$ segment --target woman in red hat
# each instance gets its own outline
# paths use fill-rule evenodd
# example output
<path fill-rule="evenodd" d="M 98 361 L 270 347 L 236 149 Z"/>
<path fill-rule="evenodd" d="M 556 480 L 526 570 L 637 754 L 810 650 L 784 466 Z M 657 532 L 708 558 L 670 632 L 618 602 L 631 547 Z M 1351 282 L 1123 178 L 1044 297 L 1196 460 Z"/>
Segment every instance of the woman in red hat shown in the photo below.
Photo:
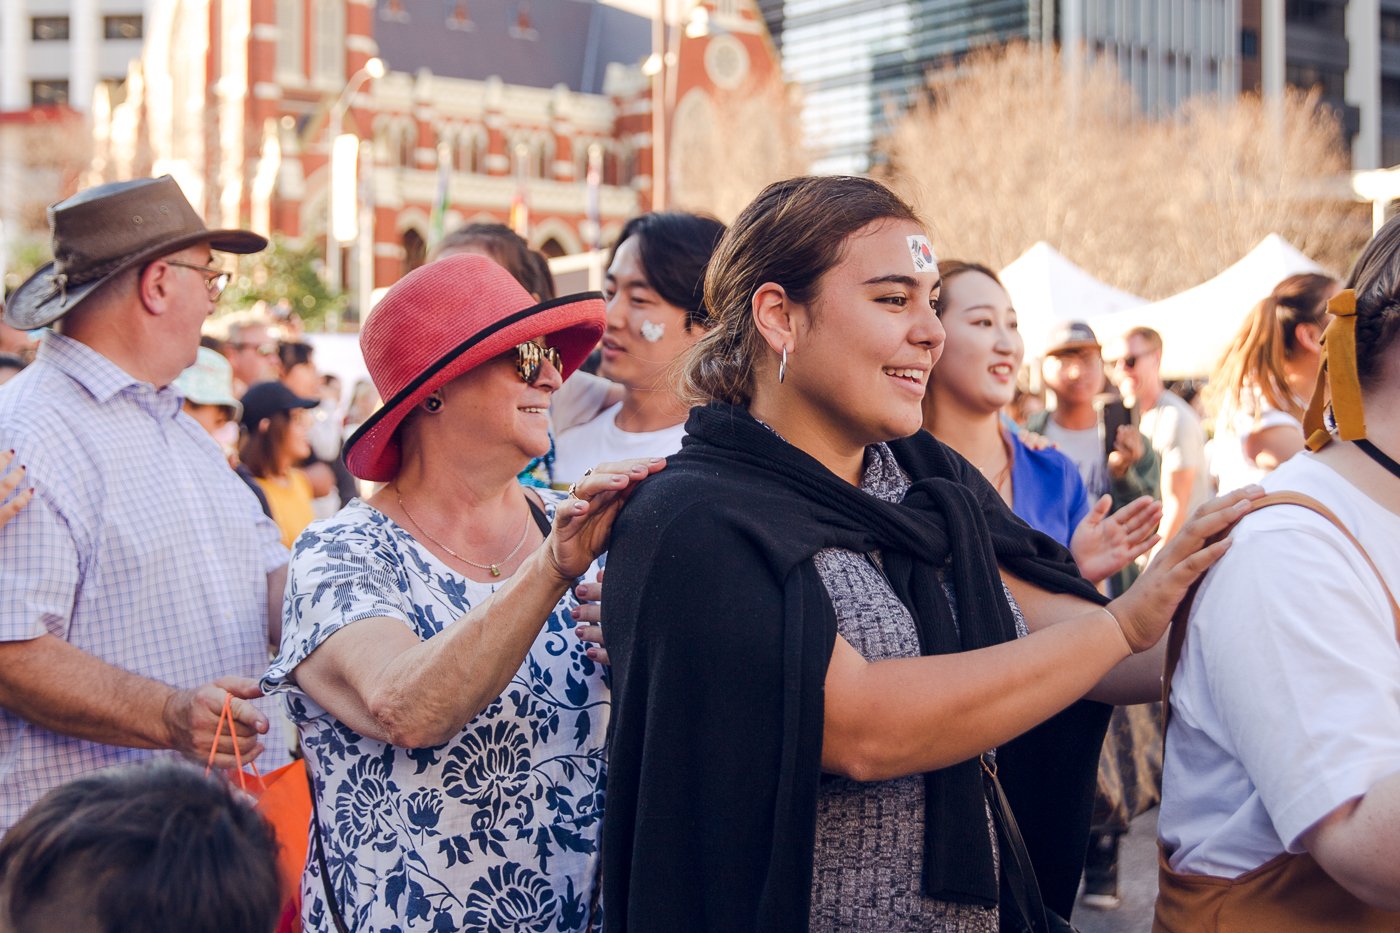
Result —
<path fill-rule="evenodd" d="M 393 286 L 363 327 L 360 346 L 385 405 L 349 439 L 344 458 L 356 477 L 386 484 L 368 500 L 355 499 L 330 520 L 314 523 L 297 543 L 290 571 L 281 650 L 264 680 L 264 689 L 284 693 L 313 776 L 314 836 L 302 889 L 306 929 L 494 929 L 583 930 L 596 918 L 599 840 L 610 702 L 598 648 L 588 648 L 570 614 L 577 601 L 570 589 L 604 548 L 615 512 L 632 485 L 661 466 L 661 461 L 600 465 L 568 494 L 524 489 L 515 479 L 523 465 L 548 449 L 548 410 L 552 394 L 595 345 L 604 326 L 601 296 L 587 293 L 539 303 L 503 269 L 484 257 L 458 254 L 421 267 Z"/>

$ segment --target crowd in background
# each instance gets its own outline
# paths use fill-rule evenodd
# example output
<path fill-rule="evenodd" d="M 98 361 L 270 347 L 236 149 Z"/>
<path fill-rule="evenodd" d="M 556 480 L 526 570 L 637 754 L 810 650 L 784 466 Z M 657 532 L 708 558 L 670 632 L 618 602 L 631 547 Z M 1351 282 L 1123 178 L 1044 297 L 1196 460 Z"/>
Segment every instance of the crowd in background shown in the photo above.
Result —
<path fill-rule="evenodd" d="M 1118 906 L 1118 843 L 1130 820 L 1162 800 L 1161 637 L 1189 584 L 1217 559 L 1200 603 L 1239 615 L 1239 569 L 1214 540 L 1246 512 L 1271 473 L 1354 423 L 1334 410 L 1319 434 L 1310 414 L 1335 317 L 1390 280 L 1290 276 L 1256 306 L 1203 390 L 1162 380 L 1162 336 L 1146 327 L 1109 335 L 1072 321 L 1053 332 L 1043 360 L 1027 362 L 1010 295 L 977 257 L 938 260 L 913 212 L 875 182 L 798 179 L 771 187 L 732 225 L 680 211 L 634 217 L 611 246 L 603 295 L 558 296 L 545 259 L 506 226 L 477 223 L 448 235 L 369 315 L 360 341 L 371 379 L 349 386 L 321 370 L 295 316 L 254 311 L 210 317 L 228 277 L 215 254 L 255 252 L 260 236 L 205 229 L 169 182 L 116 183 L 55 207 L 55 244 L 81 239 L 82 210 L 159 211 L 184 225 L 137 232 L 102 265 L 44 269 L 10 298 L 0 349 L 0 410 L 0 574 L 0 854 L 0 929 L 133 929 L 141 916 L 187 917 L 185 929 L 234 929 L 201 916 L 221 901 L 174 904 L 148 880 L 63 901 L 94 865 L 157 859 L 175 879 L 215 849 L 252 891 L 238 930 L 300 922 L 307 929 L 998 929 L 1015 909 L 1033 930 L 1084 905 Z M 1291 853 L 1313 851 L 1325 875 L 1288 863 L 1327 919 L 1381 930 L 1397 907 L 1388 877 L 1336 853 L 1361 837 L 1345 809 L 1386 783 L 1400 740 L 1390 644 L 1358 621 L 1377 652 L 1348 710 L 1381 703 L 1370 737 L 1332 745 L 1339 762 L 1370 755 L 1368 769 L 1326 793 L 1249 769 L 1278 756 L 1232 745 L 1248 729 L 1214 706 L 1212 674 L 1258 632 L 1235 633 L 1225 662 L 1198 636 L 1183 655 L 1166 768 L 1182 803 L 1163 803 L 1167 929 L 1197 915 L 1190 875 L 1242 877 Z M 295 891 L 262 870 L 271 844 L 243 800 L 176 767 L 101 772 L 148 759 L 153 748 L 224 768 L 306 759 L 310 793 L 309 855 Z M 1240 802 L 1255 860 L 1202 820 L 1226 770 L 1265 791 Z M 1364 490 L 1384 478 L 1310 453 L 1279 475 L 1326 499 L 1311 471 L 1333 469 Z M 1008 834 L 979 770 L 999 776 L 1020 829 Z M 1035 894 L 1027 908 L 1004 866 L 1024 856 Z M 1369 393 L 1390 371 L 1353 345 Z M 974 684 L 941 663 L 951 653 L 985 676 Z M 1319 539 L 1332 533 L 1293 518 L 1273 523 Z M 1364 816 L 1385 826 L 1395 811 L 1384 796 Z M 148 834 L 162 804 L 171 828 Z M 1380 553 L 1382 589 L 1397 567 Z"/>

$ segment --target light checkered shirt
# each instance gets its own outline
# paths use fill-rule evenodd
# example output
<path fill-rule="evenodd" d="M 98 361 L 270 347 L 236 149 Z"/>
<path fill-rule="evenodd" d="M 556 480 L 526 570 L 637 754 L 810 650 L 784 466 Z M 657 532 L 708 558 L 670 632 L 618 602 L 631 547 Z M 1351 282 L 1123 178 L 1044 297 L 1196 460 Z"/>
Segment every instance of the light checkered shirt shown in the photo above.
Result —
<path fill-rule="evenodd" d="M 179 392 L 137 381 L 105 357 L 77 341 L 49 333 L 33 364 L 0 389 L 0 448 L 15 448 L 38 494 L 0 533 L 0 641 L 20 641 L 51 634 L 117 667 L 185 689 L 231 674 L 259 678 L 267 666 L 267 574 L 288 561 L 276 525 L 264 516 L 254 495 L 227 465 L 214 441 L 182 410 Z M 51 733 L 0 708 L 0 834 L 47 790 L 96 768 L 168 754 L 102 745 Z"/>

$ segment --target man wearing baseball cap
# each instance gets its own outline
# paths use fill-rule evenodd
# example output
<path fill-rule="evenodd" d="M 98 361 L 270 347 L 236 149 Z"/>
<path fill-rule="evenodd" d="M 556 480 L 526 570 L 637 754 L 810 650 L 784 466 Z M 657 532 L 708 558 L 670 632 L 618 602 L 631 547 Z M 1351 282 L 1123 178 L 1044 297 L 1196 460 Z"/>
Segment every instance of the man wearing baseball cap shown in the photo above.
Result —
<path fill-rule="evenodd" d="M 1110 492 L 1115 510 L 1144 494 L 1158 497 L 1158 460 L 1118 399 L 1104 395 L 1105 374 L 1100 343 L 1090 325 L 1081 321 L 1061 322 L 1051 331 L 1042 370 L 1046 385 L 1055 393 L 1055 408 L 1028 419 L 1028 427 L 1052 440 L 1079 468 L 1091 499 Z M 1099 791 L 1095 804 L 1082 903 L 1101 910 L 1118 907 L 1118 845 L 1131 817 L 1151 804 L 1158 776 L 1144 764 L 1139 771 L 1131 765 L 1148 760 L 1142 750 L 1160 747 L 1160 733 L 1154 733 L 1157 714 L 1146 706 L 1115 708 L 1099 766 Z M 1122 593 L 1137 576 L 1140 568 L 1130 564 L 1107 582 L 1110 593 Z"/>
<path fill-rule="evenodd" d="M 207 229 L 170 176 L 102 185 L 49 207 L 54 260 L 21 285 L 5 307 L 6 323 L 24 332 L 48 326 L 34 362 L 0 393 L 0 443 L 15 449 L 37 494 L 0 534 L 0 832 L 9 827 L 44 792 L 84 772 L 171 752 L 204 761 L 210 753 L 220 712 L 227 700 L 237 722 L 236 736 L 220 739 L 215 766 L 257 754 L 270 720 L 249 701 L 260 695 L 252 678 L 266 666 L 270 622 L 278 623 L 287 558 L 276 529 L 194 419 L 181 411 L 181 394 L 170 384 L 196 360 L 200 331 L 230 276 L 214 253 L 253 253 L 267 246 L 265 238 L 245 231 Z"/>

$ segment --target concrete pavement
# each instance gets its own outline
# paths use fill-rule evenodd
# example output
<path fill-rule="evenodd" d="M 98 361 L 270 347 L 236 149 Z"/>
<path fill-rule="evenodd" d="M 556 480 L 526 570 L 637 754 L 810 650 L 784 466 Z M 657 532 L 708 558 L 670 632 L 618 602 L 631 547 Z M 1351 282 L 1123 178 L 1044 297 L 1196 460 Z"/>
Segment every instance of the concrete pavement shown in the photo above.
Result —
<path fill-rule="evenodd" d="M 1074 926 L 1083 933 L 1150 933 L 1157 886 L 1157 852 L 1156 841 L 1157 809 L 1153 808 L 1133 821 L 1129 832 L 1120 843 L 1119 888 L 1122 905 L 1114 911 L 1093 910 L 1081 904 L 1076 906 L 1073 917 Z"/>

